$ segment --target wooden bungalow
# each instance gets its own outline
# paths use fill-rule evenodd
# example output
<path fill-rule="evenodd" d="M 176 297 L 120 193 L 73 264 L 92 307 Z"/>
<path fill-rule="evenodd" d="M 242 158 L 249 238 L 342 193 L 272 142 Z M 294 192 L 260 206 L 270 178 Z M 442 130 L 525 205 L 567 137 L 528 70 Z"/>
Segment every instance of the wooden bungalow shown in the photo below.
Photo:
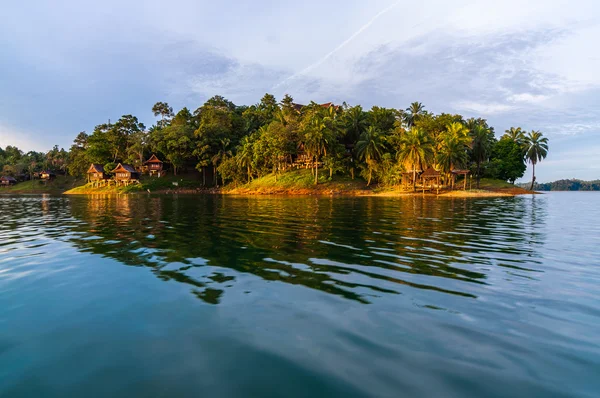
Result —
<path fill-rule="evenodd" d="M 423 170 L 408 170 L 401 173 L 401 184 L 403 188 L 407 188 L 413 185 L 413 181 L 415 178 L 418 182 L 418 179 L 422 171 Z"/>
<path fill-rule="evenodd" d="M 154 154 L 152 154 L 152 155 L 144 164 L 150 176 L 154 176 L 161 177 L 164 173 L 163 169 L 164 165 L 164 163 Z"/>
<path fill-rule="evenodd" d="M 133 166 L 126 164 L 119 163 L 113 171 L 115 181 L 116 181 L 117 185 L 123 185 L 127 186 L 133 183 L 139 182 L 140 174 L 141 173 L 137 172 Z"/>
<path fill-rule="evenodd" d="M 56 178 L 56 174 L 54 172 L 47 170 L 40 172 L 40 179 L 42 180 L 51 181 L 55 179 Z"/>
<path fill-rule="evenodd" d="M 463 190 L 466 190 L 467 184 L 467 178 L 470 173 L 470 170 L 466 170 L 456 169 L 451 171 L 452 175 L 451 185 L 452 183 L 452 189 L 454 189 L 455 181 L 456 181 L 456 177 L 462 175 L 464 178 Z"/>
<path fill-rule="evenodd" d="M 438 193 L 439 193 L 441 173 L 433 168 L 434 167 L 430 167 L 421 174 L 422 189 L 424 193 L 426 188 L 431 189 L 435 187 Z"/>
<path fill-rule="evenodd" d="M 1 177 L 0 178 L 0 186 L 8 186 L 15 185 L 17 182 L 18 181 L 14 178 L 10 176 L 3 176 Z"/>
<path fill-rule="evenodd" d="M 88 182 L 92 183 L 95 186 L 102 186 L 106 184 L 108 177 L 104 170 L 103 166 L 99 164 L 91 164 L 90 168 L 88 169 L 87 174 Z"/>

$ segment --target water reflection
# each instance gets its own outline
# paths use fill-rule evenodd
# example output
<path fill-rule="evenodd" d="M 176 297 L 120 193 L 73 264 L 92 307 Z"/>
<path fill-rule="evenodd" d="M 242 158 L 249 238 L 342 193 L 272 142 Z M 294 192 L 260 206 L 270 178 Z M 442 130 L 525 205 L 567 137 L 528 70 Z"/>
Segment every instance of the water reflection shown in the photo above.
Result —
<path fill-rule="evenodd" d="M 422 289 L 476 299 L 483 287 L 496 283 L 494 278 L 500 275 L 503 280 L 523 278 L 535 279 L 542 270 L 539 250 L 544 241 L 545 201 L 534 198 L 511 198 L 476 200 L 421 197 L 393 198 L 271 198 L 203 196 L 162 197 L 141 195 L 61 197 L 13 197 L 0 199 L 0 223 L 3 229 L 0 252 L 14 240 L 24 244 L 23 238 L 33 233 L 31 239 L 42 246 L 56 239 L 73 244 L 78 251 L 92 253 L 116 260 L 128 266 L 148 267 L 161 280 L 178 282 L 188 285 L 195 296 L 210 304 L 219 304 L 228 289 L 234 289 L 240 275 L 249 274 L 265 281 L 299 285 L 359 302 L 370 303 L 378 297 L 403 294 L 407 288 Z M 9 234 L 18 229 L 18 236 Z"/>

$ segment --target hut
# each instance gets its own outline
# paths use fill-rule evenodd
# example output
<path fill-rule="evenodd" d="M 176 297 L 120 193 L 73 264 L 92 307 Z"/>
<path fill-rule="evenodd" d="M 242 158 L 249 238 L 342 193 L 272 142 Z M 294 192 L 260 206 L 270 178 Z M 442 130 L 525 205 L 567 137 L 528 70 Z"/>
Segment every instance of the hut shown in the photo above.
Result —
<path fill-rule="evenodd" d="M 14 178 L 10 176 L 3 176 L 1 177 L 0 178 L 0 186 L 8 186 L 15 185 L 17 182 L 18 181 Z"/>
<path fill-rule="evenodd" d="M 133 166 L 126 164 L 119 163 L 113 171 L 114 177 L 118 185 L 124 185 L 126 186 L 132 183 L 139 182 L 140 174 L 141 173 L 137 172 Z"/>
<path fill-rule="evenodd" d="M 88 182 L 92 183 L 96 186 L 104 185 L 108 179 L 108 177 L 104 170 L 103 166 L 99 164 L 91 164 L 90 168 L 88 169 L 87 174 Z"/>
<path fill-rule="evenodd" d="M 148 172 L 150 176 L 155 176 L 160 177 L 164 174 L 163 169 L 163 163 L 155 154 L 151 154 L 153 155 L 143 164 L 147 167 Z"/>
<path fill-rule="evenodd" d="M 423 170 L 407 170 L 401 173 L 401 184 L 403 188 L 408 188 L 408 187 L 413 185 L 414 180 L 418 179 L 422 171 Z"/>
<path fill-rule="evenodd" d="M 54 172 L 47 170 L 40 172 L 40 179 L 42 180 L 51 181 L 55 179 L 56 178 L 56 174 Z"/>
<path fill-rule="evenodd" d="M 423 192 L 428 185 L 429 190 L 434 188 L 434 182 L 438 193 L 439 193 L 441 173 L 433 168 L 434 167 L 430 167 L 422 173 L 421 176 Z"/>
<path fill-rule="evenodd" d="M 452 175 L 452 182 L 451 180 L 452 185 L 452 189 L 454 189 L 455 181 L 457 176 L 462 175 L 464 178 L 464 182 L 463 189 L 466 190 L 467 178 L 467 177 L 470 173 L 470 170 L 458 169 L 456 169 L 451 171 Z"/>

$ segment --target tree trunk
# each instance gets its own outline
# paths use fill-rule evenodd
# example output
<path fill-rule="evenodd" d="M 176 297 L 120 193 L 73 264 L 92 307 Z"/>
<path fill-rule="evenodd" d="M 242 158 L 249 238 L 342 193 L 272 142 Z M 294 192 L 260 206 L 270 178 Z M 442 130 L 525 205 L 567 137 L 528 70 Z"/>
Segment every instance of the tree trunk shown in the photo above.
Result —
<path fill-rule="evenodd" d="M 329 178 L 332 179 L 333 170 L 334 169 L 330 167 L 329 169 L 330 173 L 329 174 Z"/>
<path fill-rule="evenodd" d="M 354 180 L 354 169 L 352 166 L 350 169 L 351 177 L 351 179 Z"/>
<path fill-rule="evenodd" d="M 413 165 L 413 191 L 416 192 L 416 165 Z"/>
<path fill-rule="evenodd" d="M 202 172 L 203 182 L 203 186 L 207 185 L 206 184 L 206 177 L 205 168 L 206 167 L 202 166 Z"/>
<path fill-rule="evenodd" d="M 215 185 L 216 186 L 218 181 L 217 180 L 217 175 L 216 168 L 217 167 L 213 166 L 213 185 Z"/>
<path fill-rule="evenodd" d="M 317 156 L 315 163 L 315 185 L 319 184 L 318 183 L 318 158 Z"/>
<path fill-rule="evenodd" d="M 372 168 L 369 167 L 369 175 L 367 183 L 367 186 L 369 186 L 371 181 L 372 175 Z"/>
<path fill-rule="evenodd" d="M 250 183 L 251 179 L 251 173 L 250 166 L 247 166 L 248 178 L 248 183 Z"/>
<path fill-rule="evenodd" d="M 530 191 L 532 191 L 534 187 L 535 179 L 535 162 L 532 162 L 532 180 L 530 188 Z"/>
<path fill-rule="evenodd" d="M 477 167 L 477 177 L 476 181 L 477 185 L 477 189 L 481 188 L 480 187 L 480 166 L 481 162 L 478 158 Z M 465 177 L 466 179 L 466 174 Z"/>

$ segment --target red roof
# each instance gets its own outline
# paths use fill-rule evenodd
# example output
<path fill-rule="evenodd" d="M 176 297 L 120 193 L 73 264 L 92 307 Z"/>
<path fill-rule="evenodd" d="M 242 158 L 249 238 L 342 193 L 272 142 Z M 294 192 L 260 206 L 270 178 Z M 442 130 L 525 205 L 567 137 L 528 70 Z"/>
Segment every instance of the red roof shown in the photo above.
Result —
<path fill-rule="evenodd" d="M 162 161 L 157 158 L 155 154 L 151 154 L 153 155 L 145 162 L 145 164 L 150 163 L 163 163 Z"/>

